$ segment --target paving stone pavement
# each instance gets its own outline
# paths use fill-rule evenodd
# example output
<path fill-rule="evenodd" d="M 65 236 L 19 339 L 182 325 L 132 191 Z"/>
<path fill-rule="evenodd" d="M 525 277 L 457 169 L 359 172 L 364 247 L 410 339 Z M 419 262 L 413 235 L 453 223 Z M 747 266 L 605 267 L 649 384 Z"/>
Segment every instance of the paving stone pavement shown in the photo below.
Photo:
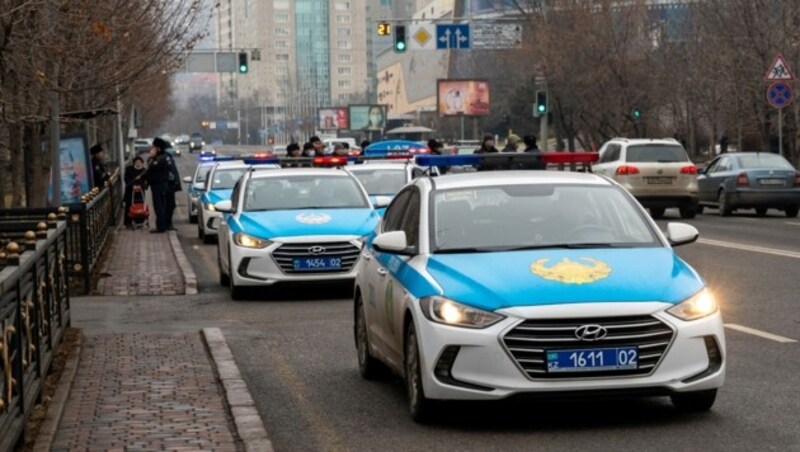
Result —
<path fill-rule="evenodd" d="M 202 450 L 237 451 L 237 445 L 223 402 L 222 389 L 215 378 L 210 361 L 199 333 L 175 334 L 128 333 L 111 335 L 87 335 L 82 348 L 79 367 L 71 390 L 51 450 L 58 452 L 75 450 L 176 451 Z"/>
<path fill-rule="evenodd" d="M 130 230 L 121 228 L 117 233 L 105 262 L 100 271 L 111 276 L 102 277 L 98 283 L 98 291 L 101 295 L 112 296 L 139 295 L 177 295 L 186 293 L 181 270 L 172 249 L 168 233 L 152 234 L 143 229 Z"/>

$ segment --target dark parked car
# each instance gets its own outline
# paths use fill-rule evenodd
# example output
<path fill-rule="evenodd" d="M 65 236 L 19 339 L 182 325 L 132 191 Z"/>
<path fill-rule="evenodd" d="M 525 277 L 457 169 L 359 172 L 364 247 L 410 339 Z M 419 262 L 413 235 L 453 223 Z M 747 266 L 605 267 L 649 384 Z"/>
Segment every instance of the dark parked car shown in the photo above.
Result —
<path fill-rule="evenodd" d="M 699 195 L 699 213 L 706 206 L 718 207 L 721 216 L 729 216 L 734 210 L 754 208 L 758 216 L 765 216 L 769 207 L 785 211 L 787 217 L 797 217 L 800 206 L 800 173 L 785 159 L 777 154 L 761 152 L 721 154 L 705 168 L 699 171 L 698 183 Z"/>

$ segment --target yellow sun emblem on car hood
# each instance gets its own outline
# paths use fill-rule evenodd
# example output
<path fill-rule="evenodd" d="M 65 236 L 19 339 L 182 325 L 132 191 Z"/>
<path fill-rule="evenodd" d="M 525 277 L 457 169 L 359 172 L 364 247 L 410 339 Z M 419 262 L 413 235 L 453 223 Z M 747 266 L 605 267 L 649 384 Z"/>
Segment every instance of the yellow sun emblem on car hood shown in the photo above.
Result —
<path fill-rule="evenodd" d="M 549 259 L 545 258 L 537 260 L 530 265 L 530 270 L 533 274 L 548 280 L 555 281 L 567 284 L 583 284 L 592 283 L 609 276 L 612 271 L 611 267 L 605 263 L 599 260 L 587 257 L 583 257 L 575 261 L 565 258 L 556 264 L 549 267 L 546 265 Z M 588 262 L 590 265 L 585 264 L 578 261 Z"/>

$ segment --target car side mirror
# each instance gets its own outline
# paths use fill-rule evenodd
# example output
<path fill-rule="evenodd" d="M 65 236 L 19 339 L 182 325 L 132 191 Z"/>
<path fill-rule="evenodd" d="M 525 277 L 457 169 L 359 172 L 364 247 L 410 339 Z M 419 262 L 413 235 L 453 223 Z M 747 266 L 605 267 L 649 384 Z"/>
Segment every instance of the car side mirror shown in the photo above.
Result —
<path fill-rule="evenodd" d="M 408 245 L 405 232 L 403 231 L 392 231 L 379 234 L 372 242 L 372 245 L 377 251 L 395 254 L 401 254 L 406 253 L 408 249 Z"/>
<path fill-rule="evenodd" d="M 387 196 L 376 196 L 375 200 L 373 203 L 373 207 L 377 209 L 380 208 L 388 207 L 392 200 L 392 198 Z"/>
<path fill-rule="evenodd" d="M 698 167 L 697 170 L 697 174 L 700 175 L 706 174 L 707 168 L 702 167 Z"/>
<path fill-rule="evenodd" d="M 188 184 L 191 183 L 192 183 L 192 178 L 191 176 L 187 176 L 183 178 L 183 182 Z"/>
<path fill-rule="evenodd" d="M 699 238 L 699 232 L 695 227 L 688 224 L 672 222 L 667 225 L 666 235 L 669 242 L 673 247 L 693 243 Z"/>
<path fill-rule="evenodd" d="M 214 204 L 214 206 L 215 210 L 219 212 L 226 213 L 233 213 L 234 210 L 232 205 L 232 201 L 230 200 L 224 200 Z"/>
<path fill-rule="evenodd" d="M 195 190 L 201 191 L 204 190 L 205 186 L 205 184 L 201 182 L 199 182 L 192 185 Z"/>

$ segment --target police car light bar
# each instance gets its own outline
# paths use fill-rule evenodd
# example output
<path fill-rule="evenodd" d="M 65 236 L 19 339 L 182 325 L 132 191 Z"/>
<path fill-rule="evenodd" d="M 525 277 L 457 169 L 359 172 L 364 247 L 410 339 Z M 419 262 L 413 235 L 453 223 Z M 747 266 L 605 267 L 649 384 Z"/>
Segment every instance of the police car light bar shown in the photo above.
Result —
<path fill-rule="evenodd" d="M 232 161 L 240 159 L 238 157 L 230 156 L 200 156 L 199 159 L 201 161 L 211 161 L 215 162 Z"/>
<path fill-rule="evenodd" d="M 349 161 L 355 161 L 355 159 L 351 157 L 343 156 L 317 156 L 319 157 L 314 157 L 312 162 L 314 166 L 321 166 L 326 167 L 347 165 Z"/>
<path fill-rule="evenodd" d="M 280 159 L 276 157 L 272 156 L 268 157 L 258 157 L 252 156 L 254 157 L 250 157 L 244 158 L 244 163 L 250 165 L 273 164 L 280 164 Z"/>

